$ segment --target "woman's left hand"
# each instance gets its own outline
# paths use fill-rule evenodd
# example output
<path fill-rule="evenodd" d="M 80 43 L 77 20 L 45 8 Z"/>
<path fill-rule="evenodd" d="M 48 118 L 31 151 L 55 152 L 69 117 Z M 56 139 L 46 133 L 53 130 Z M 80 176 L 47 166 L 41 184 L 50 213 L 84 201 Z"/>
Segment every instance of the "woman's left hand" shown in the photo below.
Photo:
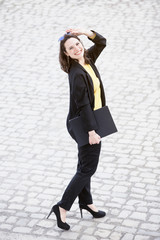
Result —
<path fill-rule="evenodd" d="M 66 32 L 70 32 L 72 34 L 77 36 L 85 34 L 85 31 L 87 31 L 81 28 L 76 28 L 72 29 L 74 28 L 70 28 L 66 30 Z"/>
<path fill-rule="evenodd" d="M 90 145 L 95 144 L 99 144 L 101 140 L 101 138 L 94 130 L 89 132 L 88 131 L 89 137 L 89 143 Z"/>
<path fill-rule="evenodd" d="M 92 31 L 81 28 L 68 28 L 66 31 L 66 33 L 70 33 L 77 36 L 82 35 L 87 35 L 85 36 L 90 37 L 94 36 L 94 33 Z"/>

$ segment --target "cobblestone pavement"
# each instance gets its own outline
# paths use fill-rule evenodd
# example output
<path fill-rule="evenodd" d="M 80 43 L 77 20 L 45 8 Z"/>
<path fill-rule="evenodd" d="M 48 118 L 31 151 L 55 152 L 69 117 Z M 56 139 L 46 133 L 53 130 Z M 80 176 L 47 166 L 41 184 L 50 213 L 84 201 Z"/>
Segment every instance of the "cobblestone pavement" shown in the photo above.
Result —
<path fill-rule="evenodd" d="M 97 1 L 89 0 L 68 0 L 64 1 L 52 0 L 20 0 L 0 0 L 0 7 L 0 165 L 0 240 L 47 240 L 51 239 L 84 240 L 160 240 L 160 129 L 159 125 L 160 85 L 160 16 L 159 12 L 160 6 L 160 0 L 101 0 Z M 105 87 L 107 102 L 118 128 L 119 132 L 102 140 L 102 152 L 99 166 L 92 183 L 94 202 L 99 208 L 106 211 L 108 215 L 103 219 L 92 219 L 88 213 L 84 211 L 84 219 L 80 218 L 77 201 L 76 200 L 66 219 L 71 226 L 71 231 L 64 232 L 57 228 L 54 214 L 48 221 L 46 218 L 51 206 L 57 202 L 75 171 L 77 159 L 77 149 L 76 145 L 67 132 L 65 124 L 68 108 L 68 82 L 67 75 L 60 70 L 58 59 L 58 52 L 59 44 L 57 40 L 63 34 L 65 29 L 71 26 L 80 26 L 95 30 L 105 36 L 108 41 L 108 45 L 97 62 Z M 91 44 L 85 36 L 80 37 L 88 48 Z"/>

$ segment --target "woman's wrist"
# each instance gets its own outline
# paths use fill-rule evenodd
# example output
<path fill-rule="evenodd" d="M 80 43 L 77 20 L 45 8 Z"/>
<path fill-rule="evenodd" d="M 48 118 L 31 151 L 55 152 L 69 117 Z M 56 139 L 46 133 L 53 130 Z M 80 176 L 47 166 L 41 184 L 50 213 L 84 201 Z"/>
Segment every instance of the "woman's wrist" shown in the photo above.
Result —
<path fill-rule="evenodd" d="M 90 38 L 94 38 L 95 37 L 95 33 L 90 30 L 86 30 L 84 33 L 84 35 L 85 35 Z"/>
<path fill-rule="evenodd" d="M 92 136 L 96 134 L 95 130 L 90 131 L 88 132 L 89 136 Z"/>

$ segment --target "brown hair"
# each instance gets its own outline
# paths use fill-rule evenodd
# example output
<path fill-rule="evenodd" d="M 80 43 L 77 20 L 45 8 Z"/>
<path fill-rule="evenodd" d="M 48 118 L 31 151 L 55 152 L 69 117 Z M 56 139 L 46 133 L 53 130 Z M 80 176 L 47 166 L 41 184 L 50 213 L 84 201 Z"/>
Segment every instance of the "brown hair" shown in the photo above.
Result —
<path fill-rule="evenodd" d="M 72 61 L 79 61 L 75 59 L 74 60 L 65 54 L 66 50 L 64 45 L 66 41 L 70 38 L 75 38 L 81 42 L 82 44 L 83 46 L 83 44 L 79 38 L 77 36 L 69 34 L 65 34 L 63 39 L 60 41 L 60 45 L 59 60 L 61 68 L 64 72 L 68 73 L 71 65 Z M 88 50 L 84 49 L 84 56 L 85 64 L 89 64 L 90 62 L 89 58 L 87 56 L 87 51 Z"/>

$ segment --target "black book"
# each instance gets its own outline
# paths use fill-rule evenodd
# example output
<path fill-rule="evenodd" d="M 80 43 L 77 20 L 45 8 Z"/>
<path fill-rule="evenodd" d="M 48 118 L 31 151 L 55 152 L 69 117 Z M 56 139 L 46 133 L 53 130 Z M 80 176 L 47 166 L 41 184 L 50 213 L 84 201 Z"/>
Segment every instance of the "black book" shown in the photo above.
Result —
<path fill-rule="evenodd" d="M 109 135 L 114 133 L 118 131 L 116 127 L 110 112 L 108 106 L 104 106 L 106 107 L 103 107 L 94 111 L 93 111 L 98 127 L 96 130 L 97 134 L 102 138 Z M 80 147 L 89 143 L 89 137 L 88 133 L 84 130 L 81 116 L 79 116 L 69 121 L 73 132 L 75 136 L 79 147 Z"/>

